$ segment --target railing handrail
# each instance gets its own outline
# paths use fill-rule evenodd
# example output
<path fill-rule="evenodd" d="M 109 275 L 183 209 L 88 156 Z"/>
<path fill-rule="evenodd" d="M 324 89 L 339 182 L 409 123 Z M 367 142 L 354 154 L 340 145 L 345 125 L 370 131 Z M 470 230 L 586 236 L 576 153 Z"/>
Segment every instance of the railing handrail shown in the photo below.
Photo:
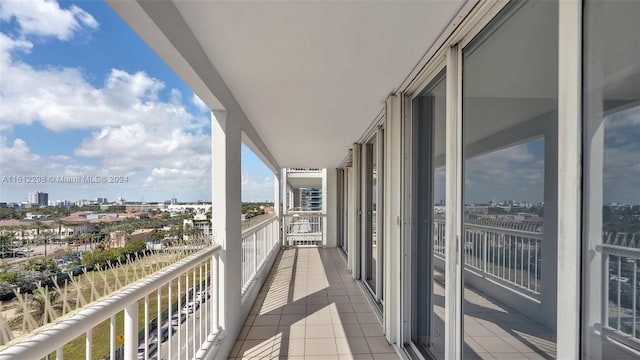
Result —
<path fill-rule="evenodd" d="M 15 343 L 9 342 L 6 348 L 0 351 L 0 359 L 37 359 L 45 357 L 53 350 L 63 346 L 109 318 L 113 315 L 121 311 L 126 307 L 165 285 L 197 264 L 204 261 L 221 250 L 221 245 L 217 244 L 206 247 L 202 250 L 182 260 L 132 284 L 105 298 L 76 311 L 71 312 L 49 326 L 45 326 L 30 338 L 23 339 Z"/>
<path fill-rule="evenodd" d="M 288 213 L 281 215 L 286 217 L 288 216 L 292 216 L 298 214 L 298 215 L 302 215 L 321 216 L 325 217 L 328 215 L 324 212 L 320 211 L 288 211 Z"/>
<path fill-rule="evenodd" d="M 261 222 L 248 228 L 247 229 L 242 231 L 241 236 L 241 237 L 245 237 L 250 235 L 256 232 L 270 224 L 273 220 L 279 220 L 279 218 L 277 215 L 273 214 L 274 215 L 265 219 Z"/>
<path fill-rule="evenodd" d="M 596 245 L 596 250 L 601 251 L 602 253 L 610 255 L 627 257 L 631 258 L 640 259 L 640 249 L 636 248 L 620 246 L 605 244 Z"/>

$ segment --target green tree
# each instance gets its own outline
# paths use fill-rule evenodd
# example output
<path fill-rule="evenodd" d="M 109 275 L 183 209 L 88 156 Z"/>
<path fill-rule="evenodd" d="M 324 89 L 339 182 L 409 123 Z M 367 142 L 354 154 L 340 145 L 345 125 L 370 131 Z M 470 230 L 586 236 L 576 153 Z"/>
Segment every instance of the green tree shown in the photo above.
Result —
<path fill-rule="evenodd" d="M 45 257 L 39 257 L 33 258 L 28 260 L 23 266 L 24 270 L 31 271 L 43 272 L 48 271 L 48 272 L 57 273 L 59 269 L 55 261 L 52 259 Z"/>
<path fill-rule="evenodd" d="M 41 326 L 50 321 L 54 319 L 49 319 L 49 313 L 47 307 L 47 302 L 53 309 L 51 310 L 61 310 L 61 303 L 60 296 L 57 292 L 49 290 L 45 288 L 37 288 L 32 294 L 31 300 L 32 314 L 34 318 L 38 319 L 38 325 Z"/>

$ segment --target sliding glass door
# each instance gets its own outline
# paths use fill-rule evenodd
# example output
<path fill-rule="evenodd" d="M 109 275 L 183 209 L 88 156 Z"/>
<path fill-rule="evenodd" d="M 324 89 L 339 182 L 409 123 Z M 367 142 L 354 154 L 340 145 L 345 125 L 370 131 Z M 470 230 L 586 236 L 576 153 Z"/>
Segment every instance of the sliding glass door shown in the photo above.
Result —
<path fill-rule="evenodd" d="M 415 220 L 415 226 L 412 232 L 412 257 L 411 262 L 412 272 L 412 314 L 411 339 L 415 349 L 426 357 L 432 356 L 438 359 L 444 359 L 445 333 L 445 220 L 445 132 L 446 86 L 444 71 L 439 74 L 413 102 L 414 117 L 412 126 L 413 130 L 413 203 L 412 210 Z"/>
<path fill-rule="evenodd" d="M 557 259 L 557 196 L 558 32 L 558 3 L 546 1 L 511 2 L 470 42 L 462 50 L 462 78 L 463 194 L 462 207 L 463 224 L 460 241 L 463 262 L 464 358 L 474 358 L 499 353 L 508 358 L 522 358 L 530 354 L 552 359 L 555 355 Z"/>
<path fill-rule="evenodd" d="M 583 212 L 584 216 L 583 291 L 583 357 L 589 359 L 638 359 L 640 352 L 640 21 L 640 1 L 613 1 L 587 0 L 584 4 L 584 113 L 584 168 Z"/>
<path fill-rule="evenodd" d="M 366 144 L 362 144 L 363 164 L 363 185 L 362 190 L 363 210 L 363 240 L 362 244 L 364 252 L 363 257 L 363 279 L 375 300 L 381 304 L 382 302 L 382 262 L 383 248 L 380 203 L 383 189 L 381 176 L 383 151 L 383 129 L 379 128 Z"/>

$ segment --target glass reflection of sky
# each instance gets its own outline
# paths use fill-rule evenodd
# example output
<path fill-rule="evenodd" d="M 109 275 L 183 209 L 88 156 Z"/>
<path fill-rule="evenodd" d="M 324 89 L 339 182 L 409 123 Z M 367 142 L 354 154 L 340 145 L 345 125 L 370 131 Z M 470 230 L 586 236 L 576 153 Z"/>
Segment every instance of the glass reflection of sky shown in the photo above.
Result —
<path fill-rule="evenodd" d="M 604 118 L 604 144 L 603 171 L 604 203 L 640 204 L 640 106 L 636 106 L 610 115 Z"/>

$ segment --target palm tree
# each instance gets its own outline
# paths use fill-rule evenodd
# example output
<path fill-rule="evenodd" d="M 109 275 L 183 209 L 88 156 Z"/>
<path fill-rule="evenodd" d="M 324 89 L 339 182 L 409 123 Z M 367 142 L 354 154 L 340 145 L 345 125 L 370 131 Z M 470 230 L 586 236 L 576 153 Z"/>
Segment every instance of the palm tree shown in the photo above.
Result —
<path fill-rule="evenodd" d="M 62 219 L 58 219 L 54 221 L 56 222 L 55 223 L 58 227 L 58 237 L 61 241 L 62 240 L 62 236 L 61 229 L 63 225 L 65 225 L 64 221 Z"/>
<path fill-rule="evenodd" d="M 39 288 L 33 291 L 31 302 L 33 318 L 39 319 L 37 324 L 40 326 L 52 320 L 50 312 L 60 309 L 61 305 L 60 296 L 58 292 L 49 290 L 44 288 Z M 47 304 L 53 308 L 47 309 Z"/>
<path fill-rule="evenodd" d="M 18 227 L 20 231 L 21 238 L 20 238 L 24 246 L 24 233 L 27 228 L 26 225 L 22 224 L 21 223 Z"/>

